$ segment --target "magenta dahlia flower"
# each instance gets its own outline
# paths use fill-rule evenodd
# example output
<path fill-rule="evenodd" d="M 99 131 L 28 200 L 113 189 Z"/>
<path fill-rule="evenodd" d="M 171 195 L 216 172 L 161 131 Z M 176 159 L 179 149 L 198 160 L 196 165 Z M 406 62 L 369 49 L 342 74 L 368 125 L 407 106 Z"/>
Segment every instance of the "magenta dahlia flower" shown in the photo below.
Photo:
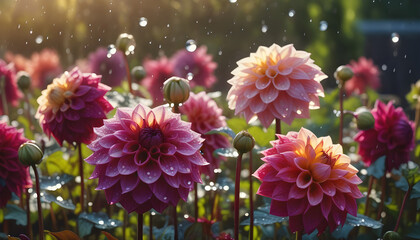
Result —
<path fill-rule="evenodd" d="M 350 164 L 350 158 L 342 153 L 342 147 L 338 144 L 332 144 L 330 136 L 317 138 L 314 134 L 305 128 L 301 128 L 299 132 L 290 132 L 286 135 L 276 135 L 279 139 L 271 142 L 273 148 L 263 151 L 264 156 L 263 161 L 265 162 L 253 175 L 262 182 L 256 194 L 272 198 L 270 214 L 283 217 L 289 217 L 289 225 L 292 232 L 298 231 L 309 234 L 317 229 L 319 234 L 323 233 L 328 225 L 331 231 L 344 224 L 348 213 L 357 216 L 357 208 L 356 199 L 363 196 L 357 186 L 362 182 L 357 175 L 358 170 Z"/>
<path fill-rule="evenodd" d="M 27 72 L 31 75 L 33 86 L 43 89 L 50 84 L 53 79 L 58 76 L 62 73 L 62 68 L 59 57 L 56 51 L 51 49 L 43 49 L 41 52 L 32 54 L 30 61 L 30 67 Z"/>
<path fill-rule="evenodd" d="M 232 86 L 228 93 L 227 98 L 230 108 L 235 110 L 235 114 L 239 114 L 243 113 L 248 122 L 256 114 L 264 127 L 269 127 L 276 117 L 290 125 L 294 118 L 309 118 L 309 109 L 319 108 L 319 97 L 324 95 L 323 87 L 319 82 L 327 77 L 310 57 L 310 54 L 304 51 L 296 51 L 292 44 L 281 47 L 275 44 L 269 47 L 260 46 L 255 53 L 251 53 L 250 57 L 245 58 L 237 62 L 238 66 L 232 73 L 234 77 L 228 81 Z"/>
<path fill-rule="evenodd" d="M 169 78 L 173 76 L 173 65 L 171 61 L 166 57 L 164 56 L 157 60 L 150 60 L 148 59 L 144 60 L 143 66 L 145 70 L 147 75 L 142 81 L 142 83 L 150 93 L 155 106 L 164 103 L 164 98 L 162 90 L 164 82 Z"/>
<path fill-rule="evenodd" d="M 180 77 L 191 80 L 189 85 L 192 87 L 199 86 L 203 86 L 209 88 L 216 82 L 216 78 L 214 75 L 214 71 L 217 67 L 217 63 L 212 61 L 212 56 L 207 54 L 207 47 L 203 46 L 197 48 L 194 52 L 190 52 L 185 49 L 180 50 L 173 55 L 171 59 L 173 62 L 174 70 L 173 68 L 174 75 Z"/>
<path fill-rule="evenodd" d="M 364 93 L 368 87 L 375 89 L 379 89 L 380 85 L 379 71 L 377 66 L 373 64 L 373 61 L 364 57 L 360 57 L 358 61 L 352 61 L 348 66 L 354 71 L 354 76 L 349 80 L 345 84 L 345 89 L 348 94 L 354 93 L 359 94 Z"/>
<path fill-rule="evenodd" d="M 18 99 L 21 98 L 21 94 L 17 86 L 16 74 L 12 64 L 7 64 L 2 60 L 0 58 L 0 81 L 2 77 L 3 79 L 4 77 L 4 88 L 7 101 L 9 103 L 15 106 L 18 104 Z M 3 115 L 3 106 L 1 94 L 2 94 L 0 91 L 0 115 Z"/>
<path fill-rule="evenodd" d="M 109 56 L 108 58 L 108 51 L 106 48 L 100 47 L 95 52 L 90 54 L 88 58 L 89 60 L 89 64 L 90 72 L 92 72 L 102 76 L 101 82 L 107 85 L 112 87 L 119 86 L 126 76 L 126 73 L 123 53 L 121 51 L 117 51 L 116 53 Z"/>
<path fill-rule="evenodd" d="M 203 140 L 198 133 L 191 130 L 191 123 L 182 121 L 179 114 L 174 114 L 168 109 L 162 106 L 151 109 L 140 104 L 135 109 L 124 108 L 117 109 L 116 115 L 111 119 L 104 121 L 104 126 L 95 129 L 98 138 L 88 146 L 94 153 L 84 160 L 96 167 L 90 178 L 98 178 L 98 185 L 97 190 L 104 190 L 108 203 L 113 204 L 118 202 L 129 212 L 144 213 L 152 208 L 161 213 L 169 205 L 175 206 L 181 198 L 186 201 L 189 193 L 193 188 L 194 182 L 202 183 L 200 175 L 200 167 L 208 164 L 200 152 Z"/>
<path fill-rule="evenodd" d="M 24 188 L 28 188 L 32 186 L 32 182 L 29 173 L 28 167 L 21 164 L 18 158 L 18 150 L 20 145 L 28 141 L 23 135 L 23 130 L 18 130 L 11 126 L 9 126 L 4 122 L 0 122 L 0 192 L 0 208 L 3 208 L 11 198 L 13 193 L 20 196 Z"/>
<path fill-rule="evenodd" d="M 100 83 L 100 76 L 93 74 L 82 74 L 76 67 L 70 72 L 66 72 L 59 78 L 54 79 L 52 83 L 46 89 L 42 91 L 42 95 L 38 99 L 39 106 L 36 115 L 45 133 L 49 136 L 53 136 L 61 146 L 63 141 L 89 144 L 96 137 L 93 131 L 93 127 L 98 127 L 103 125 L 103 120 L 106 119 L 106 113 L 113 109 L 112 105 L 103 97 L 111 88 Z"/>
<path fill-rule="evenodd" d="M 225 118 L 222 114 L 222 109 L 217 106 L 216 102 L 209 97 L 204 91 L 197 94 L 191 92 L 189 98 L 180 108 L 181 114 L 188 116 L 188 121 L 192 123 L 191 129 L 201 134 L 205 140 L 202 148 L 203 156 L 210 164 L 202 167 L 201 169 L 203 173 L 212 177 L 214 176 L 214 169 L 219 168 L 220 162 L 222 158 L 213 156 L 214 149 L 222 148 L 226 148 L 230 146 L 228 139 L 224 136 L 217 134 L 206 135 L 204 134 L 214 129 L 226 126 Z"/>
<path fill-rule="evenodd" d="M 362 159 L 368 166 L 372 163 L 376 161 L 379 157 L 386 156 L 386 171 L 399 168 L 401 164 L 409 162 L 410 156 L 410 152 L 413 150 L 415 137 L 414 132 L 414 122 L 409 121 L 402 108 L 394 108 L 393 103 L 389 102 L 387 105 L 381 101 L 377 100 L 375 104 L 375 108 L 371 110 L 371 112 L 375 119 L 375 123 L 374 128 L 359 132 L 355 137 L 355 141 L 359 142 L 359 148 L 358 152 L 362 157 Z"/>

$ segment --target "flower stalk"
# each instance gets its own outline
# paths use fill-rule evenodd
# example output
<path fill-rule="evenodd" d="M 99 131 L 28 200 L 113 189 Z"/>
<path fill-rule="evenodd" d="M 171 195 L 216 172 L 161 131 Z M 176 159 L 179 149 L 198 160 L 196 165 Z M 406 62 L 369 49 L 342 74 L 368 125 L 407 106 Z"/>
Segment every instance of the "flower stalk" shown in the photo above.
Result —
<path fill-rule="evenodd" d="M 239 155 L 237 159 L 236 169 L 235 180 L 235 191 L 234 210 L 234 232 L 235 240 L 238 240 L 239 238 L 239 204 L 240 180 L 241 165 L 242 159 L 242 153 L 239 153 Z"/>
<path fill-rule="evenodd" d="M 37 202 L 38 212 L 38 216 L 39 236 L 39 240 L 43 240 L 44 238 L 44 234 L 43 217 L 41 203 L 40 197 L 41 197 L 40 193 L 39 176 L 38 172 L 36 168 L 35 164 L 33 164 L 32 167 L 35 174 L 36 186 Z M 28 224 L 30 224 L 29 222 Z"/>
<path fill-rule="evenodd" d="M 252 174 L 250 173 L 253 173 L 253 167 L 252 163 L 253 159 L 253 153 L 252 149 L 249 153 L 249 182 L 250 186 L 249 190 L 250 202 L 250 226 L 249 239 L 255 239 L 253 238 L 254 216 L 254 210 L 253 195 L 254 197 L 253 191 Z"/>
<path fill-rule="evenodd" d="M 138 220 L 137 224 L 138 222 L 137 231 L 138 229 L 137 239 L 139 240 L 143 239 L 143 214 L 138 213 Z"/>
<path fill-rule="evenodd" d="M 153 216 L 152 211 L 149 211 L 149 240 L 153 240 Z"/>
<path fill-rule="evenodd" d="M 369 212 L 369 207 L 370 201 L 369 197 L 372 189 L 374 179 L 373 176 L 370 176 L 369 178 L 369 182 L 368 189 L 366 197 L 365 206 L 364 215 L 367 216 L 368 216 Z"/>
<path fill-rule="evenodd" d="M 84 212 L 85 210 L 84 197 L 85 199 L 84 182 L 84 176 L 83 159 L 82 154 L 81 143 L 78 143 L 79 164 L 79 168 L 80 182 L 81 191 L 80 200 L 81 208 L 81 212 Z"/>
<path fill-rule="evenodd" d="M 394 230 L 394 232 L 397 232 L 402 215 L 407 200 L 410 195 L 413 188 L 413 185 L 409 185 L 409 187 L 406 193 L 405 194 L 402 204 L 400 208 L 399 213 L 396 224 Z"/>
<path fill-rule="evenodd" d="M 123 54 L 124 58 L 125 66 L 128 84 L 129 88 L 129 92 L 134 95 L 134 92 L 132 88 L 132 81 L 131 74 L 128 61 L 127 55 L 125 53 Z"/>
<path fill-rule="evenodd" d="M 281 134 L 281 120 L 278 118 L 275 119 L 276 127 L 276 132 L 274 133 L 278 134 Z"/>
<path fill-rule="evenodd" d="M 27 222 L 27 233 L 29 238 L 32 239 L 32 234 L 33 236 L 31 221 L 30 201 L 30 197 L 29 188 L 27 188 L 26 190 L 25 188 L 26 200 L 26 204 Z"/>

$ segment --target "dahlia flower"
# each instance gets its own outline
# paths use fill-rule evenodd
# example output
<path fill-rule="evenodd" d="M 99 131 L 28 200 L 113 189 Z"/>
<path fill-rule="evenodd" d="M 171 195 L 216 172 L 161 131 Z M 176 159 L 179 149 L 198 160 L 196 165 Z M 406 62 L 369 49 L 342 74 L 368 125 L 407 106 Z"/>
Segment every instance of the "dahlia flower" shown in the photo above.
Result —
<path fill-rule="evenodd" d="M 399 168 L 401 164 L 409 162 L 410 154 L 414 147 L 414 141 L 415 137 L 414 132 L 414 122 L 409 121 L 402 108 L 394 108 L 392 101 L 387 104 L 377 100 L 375 104 L 375 108 L 371 110 L 371 112 L 375 119 L 375 127 L 369 130 L 361 131 L 355 136 L 355 141 L 359 142 L 359 148 L 358 152 L 362 157 L 363 160 L 368 166 L 372 163 L 376 161 L 379 157 L 386 156 L 386 171 Z"/>
<path fill-rule="evenodd" d="M 228 93 L 227 98 L 229 102 L 229 108 L 235 109 L 235 114 L 243 113 L 248 122 L 256 114 L 264 127 L 269 127 L 273 120 L 277 118 L 289 124 L 296 118 L 309 118 L 309 109 L 314 109 L 319 107 L 319 96 L 324 96 L 323 87 L 319 82 L 327 77 L 310 57 L 309 53 L 302 51 L 297 51 L 292 44 L 281 47 L 275 44 L 269 47 L 260 46 L 255 53 L 251 53 L 249 57 L 243 59 L 237 62 L 238 66 L 232 73 L 234 77 L 228 81 L 232 86 Z"/>
<path fill-rule="evenodd" d="M 4 122 L 0 122 L 0 192 L 0 208 L 3 208 L 11 198 L 13 192 L 19 197 L 24 187 L 25 188 L 31 187 L 32 183 L 29 173 L 29 168 L 21 164 L 18 158 L 18 150 L 20 145 L 28 141 L 23 135 L 23 130 L 18 130 L 11 126 L 9 126 Z"/>
<path fill-rule="evenodd" d="M 107 85 L 112 87 L 119 86 L 125 77 L 126 73 L 123 53 L 119 51 L 109 57 L 108 56 L 108 51 L 106 48 L 100 47 L 95 52 L 90 54 L 88 58 L 89 60 L 89 64 L 90 72 L 92 72 L 102 76 L 101 82 Z"/>
<path fill-rule="evenodd" d="M 27 72 L 31 75 L 33 82 L 33 86 L 43 89 L 50 84 L 53 79 L 58 76 L 62 73 L 62 69 L 59 57 L 56 51 L 49 49 L 43 49 L 41 52 L 32 54 L 30 61 L 30 67 Z"/>
<path fill-rule="evenodd" d="M 143 64 L 143 66 L 146 72 L 146 76 L 143 80 L 142 83 L 151 94 L 154 105 L 161 105 L 164 101 L 163 92 L 162 94 L 163 83 L 169 78 L 173 76 L 173 65 L 171 61 L 169 61 L 167 57 L 164 56 L 157 60 L 150 60 L 146 59 Z"/>
<path fill-rule="evenodd" d="M 30 70 L 30 60 L 23 56 L 24 55 L 17 54 L 13 54 L 13 53 L 9 51 L 5 53 L 5 60 L 8 62 L 13 64 L 16 72 L 23 71 L 28 71 L 29 68 Z"/>
<path fill-rule="evenodd" d="M 204 135 L 208 132 L 214 129 L 226 126 L 225 118 L 222 114 L 222 109 L 217 106 L 216 102 L 209 97 L 204 91 L 197 94 L 191 92 L 189 98 L 180 108 L 181 114 L 188 116 L 188 121 L 192 123 L 191 129 L 201 134 L 205 140 L 202 147 L 203 157 L 211 164 L 201 167 L 203 173 L 212 177 L 214 176 L 214 169 L 219 168 L 221 158 L 212 156 L 215 149 L 222 148 L 227 148 L 230 144 L 226 137 L 219 134 Z"/>
<path fill-rule="evenodd" d="M 92 127 L 98 127 L 103 125 L 103 121 L 106 117 L 106 113 L 113 109 L 110 103 L 104 98 L 105 93 L 110 90 L 110 87 L 100 83 L 100 76 L 93 74 L 83 74 L 75 67 L 70 73 L 66 72 L 59 78 L 54 79 L 52 83 L 46 89 L 42 91 L 42 94 L 37 101 L 39 105 L 36 115 L 45 133 L 49 136 L 53 136 L 61 146 L 63 141 L 89 144 L 95 137 Z"/>
<path fill-rule="evenodd" d="M 344 86 L 347 94 L 355 93 L 360 94 L 365 92 L 367 87 L 373 88 L 374 89 L 378 89 L 380 86 L 379 71 L 377 67 L 373 63 L 373 61 L 364 57 L 360 57 L 358 61 L 352 61 L 348 66 L 354 71 L 354 75 L 351 79 L 346 82 Z"/>
<path fill-rule="evenodd" d="M 16 76 L 15 69 L 14 71 L 13 65 L 9 64 L 7 64 L 2 60 L 0 58 L 0 82 L 3 77 L 4 77 L 4 89 L 6 97 L 8 103 L 10 103 L 15 106 L 18 104 L 18 100 L 21 96 L 21 94 L 19 90 L 18 91 Z M 4 93 L 0 92 L 0 115 L 3 115 L 3 106 L 1 94 L 3 94 Z"/>
<path fill-rule="evenodd" d="M 310 234 L 317 228 L 319 235 L 329 226 L 331 231 L 335 230 L 337 226 L 345 223 L 347 213 L 356 216 L 357 212 L 356 198 L 363 197 L 357 186 L 363 181 L 355 174 L 359 171 L 350 164 L 350 158 L 342 153 L 342 147 L 338 144 L 332 144 L 330 136 L 317 138 L 314 134 L 305 128 L 301 128 L 299 132 L 290 132 L 286 135 L 276 135 L 279 139 L 271 142 L 273 148 L 263 151 L 264 156 L 263 161 L 265 162 L 253 175 L 262 182 L 256 194 L 271 198 L 270 214 L 283 217 L 289 217 L 289 225 L 292 232 L 298 231 Z"/>
<path fill-rule="evenodd" d="M 129 212 L 144 213 L 152 208 L 161 213 L 169 205 L 175 206 L 181 198 L 186 201 L 189 193 L 193 188 L 194 182 L 202 183 L 200 176 L 200 167 L 208 164 L 200 153 L 203 140 L 198 133 L 191 130 L 191 123 L 182 121 L 179 114 L 174 114 L 168 109 L 162 106 L 151 109 L 140 104 L 135 108 L 118 108 L 116 114 L 112 119 L 105 120 L 103 126 L 94 130 L 98 138 L 88 146 L 94 153 L 84 160 L 90 164 L 95 165 L 95 169 L 90 178 L 98 178 L 98 185 L 97 190 L 104 190 L 108 203 L 113 204 L 118 202 Z"/>
<path fill-rule="evenodd" d="M 182 77 L 190 80 L 190 87 L 203 86 L 209 88 L 216 82 L 216 78 L 214 75 L 214 71 L 217 67 L 217 63 L 212 61 L 212 56 L 207 54 L 207 47 L 203 46 L 197 48 L 194 52 L 190 52 L 185 49 L 180 50 L 173 55 L 171 59 L 173 62 L 174 69 L 173 70 L 175 76 Z M 189 74 L 193 74 L 190 77 Z"/>

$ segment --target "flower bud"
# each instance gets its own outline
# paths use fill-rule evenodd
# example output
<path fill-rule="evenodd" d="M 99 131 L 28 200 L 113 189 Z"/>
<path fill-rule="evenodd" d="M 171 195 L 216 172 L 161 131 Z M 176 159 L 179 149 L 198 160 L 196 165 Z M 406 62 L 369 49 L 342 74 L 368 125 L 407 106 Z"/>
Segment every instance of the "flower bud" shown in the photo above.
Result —
<path fill-rule="evenodd" d="M 246 131 L 240 131 L 235 137 L 233 141 L 233 145 L 234 147 L 239 153 L 240 154 L 246 153 L 252 150 L 255 144 L 255 141 L 251 134 L 250 134 Z"/>
<path fill-rule="evenodd" d="M 163 90 L 164 96 L 167 102 L 175 104 L 179 104 L 183 103 L 188 100 L 190 93 L 190 89 L 189 85 L 188 80 L 178 77 L 171 77 L 164 82 Z"/>
<path fill-rule="evenodd" d="M 142 80 L 146 75 L 146 73 L 143 67 L 141 66 L 136 66 L 132 69 L 131 74 L 132 75 L 134 80 L 138 82 Z"/>
<path fill-rule="evenodd" d="M 375 123 L 375 120 L 371 112 L 367 110 L 363 110 L 359 112 L 357 112 L 355 113 L 357 128 L 361 130 L 368 130 L 374 127 Z"/>
<path fill-rule="evenodd" d="M 349 80 L 353 77 L 354 73 L 352 69 L 350 67 L 343 65 L 341 67 L 340 65 L 334 73 L 334 77 L 338 80 L 342 82 L 345 82 Z"/>
<path fill-rule="evenodd" d="M 19 161 L 24 165 L 26 166 L 30 166 L 41 163 L 43 156 L 43 152 L 39 146 L 33 141 L 29 141 L 25 143 L 24 143 L 19 147 L 18 154 Z"/>
<path fill-rule="evenodd" d="M 383 239 L 384 240 L 400 240 L 401 238 L 401 236 L 396 232 L 392 231 L 388 231 L 384 234 Z"/>
<path fill-rule="evenodd" d="M 135 51 L 134 50 L 136 46 L 135 40 L 132 34 L 123 33 L 121 34 L 120 34 L 116 41 L 116 48 L 121 51 L 126 55 L 128 55 Z"/>
<path fill-rule="evenodd" d="M 19 71 L 17 74 L 17 84 L 19 88 L 23 91 L 24 91 L 29 89 L 31 84 L 31 80 L 30 76 L 27 72 L 23 71 Z"/>

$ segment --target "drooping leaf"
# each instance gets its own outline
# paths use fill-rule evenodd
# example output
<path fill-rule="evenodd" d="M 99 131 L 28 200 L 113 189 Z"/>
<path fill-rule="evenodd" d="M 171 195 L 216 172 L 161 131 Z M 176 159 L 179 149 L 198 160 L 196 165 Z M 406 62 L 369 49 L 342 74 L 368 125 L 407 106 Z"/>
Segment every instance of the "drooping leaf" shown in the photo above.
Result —
<path fill-rule="evenodd" d="M 380 179 L 385 173 L 385 162 L 386 156 L 381 156 L 383 157 L 379 157 L 372 165 L 367 168 L 367 174 L 373 176 L 378 179 Z"/>
<path fill-rule="evenodd" d="M 16 220 L 16 224 L 19 225 L 26 226 L 27 224 L 27 215 L 25 211 L 21 208 L 15 205 L 9 204 L 7 204 L 5 210 L 4 215 L 4 219 L 7 220 Z"/>
<path fill-rule="evenodd" d="M 420 198 L 420 181 L 416 183 L 413 187 L 410 197 L 410 199 Z"/>
<path fill-rule="evenodd" d="M 406 192 L 408 190 L 409 186 L 409 185 L 405 177 L 403 176 L 401 176 L 400 179 L 395 182 L 395 186 Z"/>
<path fill-rule="evenodd" d="M 232 139 L 235 138 L 236 135 L 231 128 L 227 127 L 219 127 L 221 128 L 214 129 L 204 134 L 207 134 L 205 135 L 214 134 L 222 134 L 222 135 L 231 137 Z"/>
<path fill-rule="evenodd" d="M 74 210 L 76 209 L 76 207 L 71 200 L 72 199 L 65 200 L 60 196 L 56 197 L 48 193 L 44 192 L 43 193 L 41 196 L 41 202 L 48 203 L 54 202 L 65 209 Z"/>
<path fill-rule="evenodd" d="M 405 235 L 408 237 L 416 239 L 420 239 L 420 223 L 416 223 L 410 227 L 407 232 L 409 232 Z"/>
<path fill-rule="evenodd" d="M 213 153 L 213 155 L 217 156 L 220 155 L 218 156 L 230 157 L 235 158 L 233 157 L 238 157 L 238 153 L 236 149 L 232 148 L 218 148 L 220 149 L 216 149 Z"/>
<path fill-rule="evenodd" d="M 80 237 L 75 233 L 69 230 L 63 230 L 65 231 L 55 232 L 48 232 L 46 233 L 53 236 L 59 240 L 80 240 Z"/>
<path fill-rule="evenodd" d="M 63 185 L 69 182 L 74 179 L 74 177 L 70 175 L 66 174 L 61 174 L 63 175 L 44 176 L 41 176 L 40 179 L 40 188 L 43 190 L 54 191 L 61 188 Z"/>
<path fill-rule="evenodd" d="M 113 219 L 110 219 L 104 212 L 86 213 L 84 212 L 79 215 L 79 218 L 88 221 L 93 224 L 96 228 L 104 230 L 108 230 L 122 225 L 121 221 Z"/>
<path fill-rule="evenodd" d="M 84 219 L 79 216 L 78 221 L 77 219 L 78 225 L 79 236 L 82 238 L 91 234 L 94 224 Z"/>
<path fill-rule="evenodd" d="M 316 240 L 318 239 L 317 234 L 318 234 L 318 230 L 316 228 L 315 231 L 314 231 L 310 234 L 305 234 L 302 236 L 302 240 Z"/>
<path fill-rule="evenodd" d="M 357 217 L 355 217 L 349 214 L 347 214 L 347 216 L 346 223 L 356 227 L 361 226 L 367 227 L 375 229 L 379 229 L 382 228 L 383 224 L 380 222 L 372 219 L 366 216 L 361 214 L 357 214 Z"/>
<path fill-rule="evenodd" d="M 349 234 L 354 227 L 355 226 L 353 226 L 349 224 L 345 224 L 341 227 L 342 226 L 339 226 L 331 233 L 334 238 L 339 239 L 347 239 Z"/>

